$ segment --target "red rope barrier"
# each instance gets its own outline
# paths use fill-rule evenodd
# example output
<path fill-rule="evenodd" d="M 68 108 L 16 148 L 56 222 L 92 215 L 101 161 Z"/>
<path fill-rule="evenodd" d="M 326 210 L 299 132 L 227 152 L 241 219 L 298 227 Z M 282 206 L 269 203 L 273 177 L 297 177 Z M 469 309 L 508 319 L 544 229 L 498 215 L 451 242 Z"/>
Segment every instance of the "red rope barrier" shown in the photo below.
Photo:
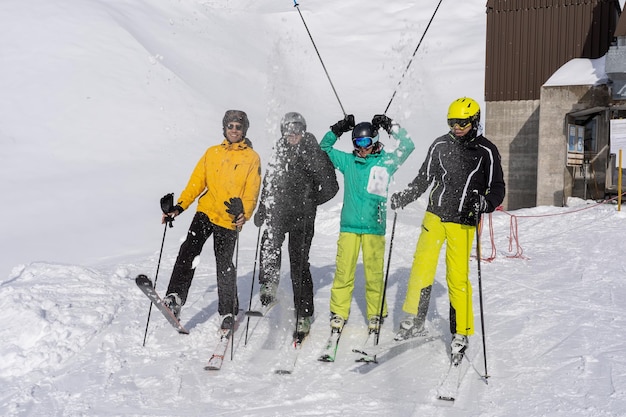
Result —
<path fill-rule="evenodd" d="M 617 196 L 592 205 L 564 212 L 558 213 L 535 215 L 513 215 L 502 208 L 502 206 L 497 207 L 496 210 L 501 212 L 510 216 L 509 233 L 509 245 L 508 250 L 510 254 L 505 257 L 509 258 L 530 259 L 523 255 L 523 249 L 519 242 L 519 237 L 518 218 L 539 218 L 566 215 L 594 208 L 601 205 L 606 204 L 618 198 Z M 488 217 L 489 227 L 489 234 L 492 251 L 491 255 L 487 258 L 481 257 L 481 260 L 488 262 L 495 260 L 497 254 L 494 236 L 492 216 L 492 213 L 489 213 Z M 479 229 L 477 231 L 479 234 L 479 240 L 482 236 L 483 221 L 481 221 Z"/>

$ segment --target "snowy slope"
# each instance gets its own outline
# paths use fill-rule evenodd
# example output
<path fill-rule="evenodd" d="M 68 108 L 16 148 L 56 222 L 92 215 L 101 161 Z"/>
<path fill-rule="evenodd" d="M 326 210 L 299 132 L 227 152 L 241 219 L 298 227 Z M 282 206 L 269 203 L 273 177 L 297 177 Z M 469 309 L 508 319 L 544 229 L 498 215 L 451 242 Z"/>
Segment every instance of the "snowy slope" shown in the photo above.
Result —
<path fill-rule="evenodd" d="M 283 415 L 498 416 L 539 415 L 618 416 L 625 412 L 626 367 L 620 335 L 625 324 L 623 302 L 626 290 L 622 277 L 626 268 L 620 260 L 621 245 L 604 246 L 609 236 L 624 232 L 624 215 L 612 205 L 595 206 L 578 202 L 579 206 L 564 208 L 547 207 L 493 215 L 493 227 L 497 252 L 495 260 L 481 262 L 486 318 L 489 385 L 483 383 L 484 367 L 480 334 L 473 337 L 470 354 L 473 366 L 464 378 L 460 398 L 453 406 L 434 400 L 434 390 L 447 365 L 447 303 L 441 263 L 429 318 L 432 332 L 442 334 L 440 339 L 376 365 L 357 365 L 350 350 L 362 343 L 366 333 L 362 281 L 358 282 L 350 320 L 341 342 L 337 362 L 330 364 L 316 361 L 328 334 L 327 311 L 333 268 L 333 251 L 338 207 L 329 207 L 319 216 L 313 258 L 317 312 L 310 339 L 306 341 L 293 376 L 274 375 L 294 325 L 289 280 L 284 275 L 279 293 L 282 302 L 266 319 L 251 319 L 246 346 L 244 321 L 235 336 L 234 361 L 229 356 L 220 372 L 207 372 L 203 368 L 217 340 L 218 319 L 214 269 L 210 262 L 200 267 L 182 318 L 191 335 L 178 335 L 158 313 L 152 315 L 146 346 L 142 347 L 148 304 L 131 279 L 139 272 L 153 272 L 155 256 L 108 267 L 90 268 L 33 262 L 0 287 L 1 302 L 11 324 L 1 327 L 3 365 L 0 369 L 3 389 L 1 405 L 2 415 L 182 415 L 278 416 Z M 389 280 L 390 319 L 383 328 L 382 339 L 389 340 L 403 315 L 400 310 L 422 210 L 420 202 L 399 214 Z M 253 266 L 254 236 L 249 234 L 241 250 L 240 301 L 247 306 Z M 507 258 L 511 215 L 517 216 L 519 240 L 526 258 Z M 170 272 L 176 242 L 168 241 L 162 272 Z M 491 255 L 491 241 L 483 235 L 483 255 Z M 472 260 L 473 282 L 477 289 L 476 261 Z M 163 289 L 167 280 L 164 275 L 156 285 Z M 586 236 L 585 245 L 579 245 L 582 233 Z"/>
<path fill-rule="evenodd" d="M 244 320 L 235 336 L 234 357 L 218 373 L 203 370 L 217 339 L 217 297 L 211 240 L 205 247 L 182 319 L 191 334 L 179 336 L 154 309 L 143 348 L 149 304 L 132 280 L 141 272 L 154 278 L 163 232 L 157 199 L 169 192 L 179 193 L 204 148 L 220 141 L 222 112 L 230 107 L 246 109 L 251 119 L 250 137 L 266 162 L 283 112 L 301 110 L 317 139 L 343 114 L 292 1 L 149 1 L 5 0 L 0 3 L 0 175 L 5 195 L 5 219 L 0 237 L 0 308 L 6 315 L 0 327 L 0 415 L 13 416 L 367 416 L 618 416 L 626 414 L 626 373 L 622 342 L 625 292 L 623 250 L 624 215 L 613 206 L 572 200 L 567 208 L 542 207 L 492 215 L 496 259 L 481 262 L 489 383 L 485 385 L 481 333 L 471 339 L 472 368 L 465 374 L 459 400 L 452 404 L 434 400 L 435 388 L 447 366 L 448 310 L 443 263 L 439 267 L 429 318 L 430 329 L 441 338 L 376 365 L 357 365 L 350 350 L 362 343 L 366 332 L 362 278 L 357 281 L 351 316 L 342 339 L 336 364 L 321 363 L 316 360 L 328 334 L 328 301 L 332 279 L 341 200 L 338 196 L 319 210 L 311 262 L 315 285 L 316 318 L 292 376 L 274 374 L 294 325 L 286 256 L 279 295 L 282 301 L 266 319 L 251 319 L 246 345 Z M 346 111 L 364 120 L 384 110 L 437 2 L 301 2 L 300 7 Z M 457 4 L 444 1 L 388 113 L 411 131 L 417 149 L 397 175 L 394 191 L 413 177 L 431 140 L 443 132 L 446 106 L 457 96 L 468 95 L 481 101 L 484 70 L 484 1 L 472 0 Z M 423 198 L 398 214 L 388 286 L 389 317 L 383 328 L 382 340 L 390 340 L 402 317 L 401 306 L 425 204 Z M 258 230 L 250 223 L 243 229 L 238 261 L 240 305 L 248 306 Z M 192 218 L 190 209 L 167 230 L 157 287 L 163 293 L 182 239 Z M 477 262 L 471 264 L 477 318 L 479 314 Z M 484 257 L 493 253 L 488 224 L 482 238 Z M 520 244 L 523 257 L 506 257 L 515 253 Z"/>

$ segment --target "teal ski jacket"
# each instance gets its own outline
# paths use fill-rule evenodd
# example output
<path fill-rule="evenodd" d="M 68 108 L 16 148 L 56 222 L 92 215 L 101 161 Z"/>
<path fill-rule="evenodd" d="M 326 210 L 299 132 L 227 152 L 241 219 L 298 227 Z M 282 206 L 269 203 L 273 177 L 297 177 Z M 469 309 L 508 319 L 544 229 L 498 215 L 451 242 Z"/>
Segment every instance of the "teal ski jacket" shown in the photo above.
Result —
<path fill-rule="evenodd" d="M 338 150 L 333 147 L 338 138 L 332 131 L 327 132 L 319 145 L 328 155 L 335 168 L 339 170 L 344 176 L 344 193 L 340 224 L 340 231 L 358 234 L 366 234 L 385 235 L 386 229 L 386 211 L 388 186 L 393 175 L 416 147 L 404 128 L 394 125 L 391 135 L 400 142 L 394 151 L 387 152 L 383 149 L 376 153 L 369 154 L 364 158 L 357 156 L 355 152 L 349 153 Z"/>

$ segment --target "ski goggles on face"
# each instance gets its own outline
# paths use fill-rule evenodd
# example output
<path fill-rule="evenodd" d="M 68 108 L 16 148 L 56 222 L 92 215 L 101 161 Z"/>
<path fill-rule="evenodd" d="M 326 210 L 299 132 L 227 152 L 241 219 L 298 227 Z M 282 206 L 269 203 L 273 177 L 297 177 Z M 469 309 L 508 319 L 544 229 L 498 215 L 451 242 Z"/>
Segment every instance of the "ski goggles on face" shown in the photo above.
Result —
<path fill-rule="evenodd" d="M 227 129 L 232 130 L 234 129 L 238 131 L 242 131 L 243 129 L 243 125 L 240 124 L 230 123 L 227 125 Z"/>
<path fill-rule="evenodd" d="M 368 148 L 372 146 L 373 144 L 373 138 L 369 137 L 359 137 L 353 139 L 354 146 L 360 148 Z"/>
<path fill-rule="evenodd" d="M 448 123 L 449 127 L 453 129 L 454 128 L 458 126 L 459 129 L 465 129 L 469 124 L 470 126 L 471 122 L 469 118 L 462 119 L 458 119 L 454 118 L 455 119 L 448 119 Z"/>

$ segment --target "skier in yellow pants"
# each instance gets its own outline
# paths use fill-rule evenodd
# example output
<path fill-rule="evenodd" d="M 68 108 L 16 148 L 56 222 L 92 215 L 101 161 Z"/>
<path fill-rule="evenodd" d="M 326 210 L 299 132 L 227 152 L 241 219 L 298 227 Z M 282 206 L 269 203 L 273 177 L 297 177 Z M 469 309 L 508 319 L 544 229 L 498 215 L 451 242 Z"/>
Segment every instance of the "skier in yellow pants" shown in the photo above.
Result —
<path fill-rule="evenodd" d="M 404 311 L 416 316 L 421 315 L 422 330 L 429 302 L 431 289 L 434 282 L 440 249 L 446 241 L 446 280 L 448 288 L 450 303 L 450 328 L 452 333 L 470 335 L 474 334 L 472 307 L 472 288 L 469 279 L 469 266 L 467 261 L 470 256 L 475 230 L 474 226 L 463 225 L 451 222 L 442 222 L 440 218 L 430 212 L 426 212 L 423 220 L 422 229 L 415 253 L 408 284 L 407 293 L 403 307 Z M 417 308 L 422 304 L 421 310 Z"/>
<path fill-rule="evenodd" d="M 405 190 L 391 195 L 391 209 L 402 208 L 414 201 L 430 187 L 428 206 L 423 220 L 421 233 L 417 244 L 403 309 L 408 314 L 401 324 L 394 339 L 401 340 L 426 334 L 425 324 L 431 292 L 441 247 L 446 241 L 446 276 L 450 305 L 450 330 L 452 334 L 451 351 L 453 361 L 460 361 L 468 345 L 468 337 L 474 333 L 472 302 L 472 290 L 469 278 L 469 261 L 475 229 L 481 214 L 491 212 L 502 203 L 505 193 L 505 186 L 500 157 L 497 147 L 480 133 L 480 109 L 478 103 L 471 98 L 463 97 L 452 102 L 448 111 L 449 132 L 435 140 L 431 145 L 418 174 Z"/>
<path fill-rule="evenodd" d="M 336 259 L 336 271 L 331 294 L 330 306 L 331 318 L 330 324 L 334 332 L 340 332 L 349 316 L 352 294 L 354 288 L 356 264 L 361 250 L 363 254 L 363 263 L 365 271 L 368 331 L 378 333 L 382 321 L 386 314 L 386 306 L 382 297 L 388 186 L 394 174 L 414 149 L 414 145 L 405 129 L 385 115 L 375 115 L 371 122 L 362 122 L 355 125 L 353 115 L 346 115 L 343 119 L 334 124 L 321 141 L 320 146 L 328 155 L 335 168 L 344 175 L 344 192 Z M 340 136 L 348 131 L 352 131 L 353 152 L 347 153 L 334 147 Z M 397 144 L 395 150 L 387 152 L 379 139 L 379 129 L 386 131 Z"/>
<path fill-rule="evenodd" d="M 341 317 L 348 317 L 354 288 L 356 266 L 360 251 L 362 247 L 367 317 L 371 319 L 373 316 L 377 322 L 379 318 L 382 297 L 383 281 L 384 257 L 380 255 L 385 253 L 385 235 L 361 234 L 341 232 L 339 236 L 337 245 L 336 270 L 330 300 L 330 310 Z M 387 316 L 387 308 L 385 304 L 382 317 Z"/>

